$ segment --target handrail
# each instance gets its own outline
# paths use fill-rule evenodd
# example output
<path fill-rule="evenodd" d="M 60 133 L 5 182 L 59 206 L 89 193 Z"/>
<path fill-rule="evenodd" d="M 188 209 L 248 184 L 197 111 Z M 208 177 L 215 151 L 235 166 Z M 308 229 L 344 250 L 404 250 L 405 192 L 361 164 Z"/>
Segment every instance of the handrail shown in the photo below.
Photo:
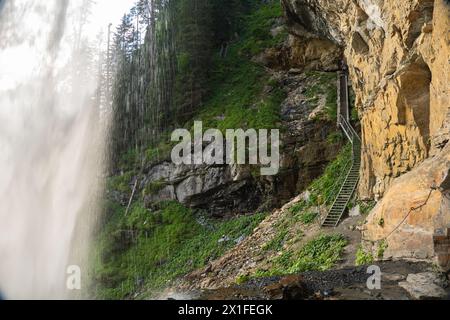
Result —
<path fill-rule="evenodd" d="M 349 172 L 353 164 L 353 162 L 354 161 L 350 160 L 345 164 L 345 166 L 338 178 L 335 182 L 332 187 L 332 189 L 337 189 L 339 185 L 341 185 L 344 183 L 348 176 L 348 172 Z M 327 207 L 329 206 L 328 204 L 332 197 L 335 198 L 336 198 L 339 193 L 339 191 L 336 195 L 332 194 L 329 195 L 326 199 L 324 203 Z M 331 206 L 333 205 L 335 201 L 334 200 L 331 204 Z"/>
<path fill-rule="evenodd" d="M 338 191 L 325 219 L 321 222 L 322 226 L 332 226 L 336 227 L 339 222 L 342 218 L 345 210 L 350 200 L 350 198 L 354 193 L 357 187 L 357 185 L 360 179 L 359 174 L 356 178 L 352 172 L 355 168 L 360 165 L 360 156 L 361 138 L 351 124 L 349 120 L 346 119 L 341 112 L 344 103 L 345 105 L 346 114 L 348 115 L 349 111 L 348 104 L 348 100 L 347 102 L 340 100 L 341 108 L 338 109 L 338 124 L 353 146 L 352 151 L 352 159 L 346 164 L 343 172 L 336 181 L 332 188 L 338 190 Z M 343 94 L 343 85 L 342 81 L 338 88 L 340 90 L 340 94 Z M 332 195 L 330 194 L 325 203 L 327 204 Z M 338 189 L 337 185 L 341 185 Z M 347 83 L 347 78 L 344 79 Z"/>
<path fill-rule="evenodd" d="M 347 136 L 351 143 L 355 143 L 354 142 L 355 137 L 360 143 L 361 141 L 361 140 L 358 134 L 354 129 L 352 125 L 341 115 L 339 115 L 340 122 L 339 120 L 340 125 L 344 132 Z"/>

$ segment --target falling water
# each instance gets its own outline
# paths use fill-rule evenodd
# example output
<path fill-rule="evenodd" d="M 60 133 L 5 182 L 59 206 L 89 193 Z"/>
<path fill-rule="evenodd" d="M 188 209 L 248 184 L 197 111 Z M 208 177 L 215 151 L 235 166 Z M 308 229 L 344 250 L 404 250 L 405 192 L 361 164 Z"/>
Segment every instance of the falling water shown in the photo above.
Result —
<path fill-rule="evenodd" d="M 91 226 L 97 212 L 96 197 L 101 187 L 99 178 L 102 173 L 103 143 L 102 139 L 106 117 L 94 101 L 97 82 L 94 70 L 98 70 L 83 34 L 83 28 L 89 8 L 87 0 L 0 0 L 0 219 L 0 291 L 5 298 L 47 299 L 72 297 L 66 286 L 68 266 L 76 265 L 82 268 L 81 279 L 85 285 L 84 261 Z"/>

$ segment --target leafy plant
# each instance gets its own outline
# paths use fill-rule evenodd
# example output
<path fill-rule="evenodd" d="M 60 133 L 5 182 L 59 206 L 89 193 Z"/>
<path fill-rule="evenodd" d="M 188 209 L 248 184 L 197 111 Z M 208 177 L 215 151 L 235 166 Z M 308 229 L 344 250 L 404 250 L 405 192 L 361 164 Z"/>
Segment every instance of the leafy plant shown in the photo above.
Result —
<path fill-rule="evenodd" d="M 97 281 L 97 286 L 92 289 L 97 298 L 112 299 L 122 299 L 140 293 L 150 292 L 164 287 L 171 281 L 194 270 L 205 266 L 211 259 L 215 259 L 222 255 L 235 244 L 237 240 L 250 234 L 254 229 L 265 217 L 264 213 L 247 216 L 241 216 L 225 221 L 218 221 L 194 215 L 191 210 L 176 202 L 168 202 L 162 203 L 152 211 L 145 208 L 141 203 L 137 202 L 132 207 L 128 215 L 124 217 L 124 207 L 116 208 L 113 215 L 99 237 L 96 258 L 97 263 L 94 269 L 94 277 Z M 226 242 L 218 241 L 225 235 L 233 241 Z"/>
<path fill-rule="evenodd" d="M 370 252 L 366 252 L 362 246 L 360 246 L 356 254 L 356 260 L 355 262 L 357 266 L 367 265 L 372 263 L 374 262 L 374 258 L 372 254 Z"/>
<path fill-rule="evenodd" d="M 296 273 L 313 270 L 324 271 L 332 268 L 339 259 L 344 249 L 347 245 L 347 240 L 341 235 L 322 235 L 307 243 L 300 251 L 298 255 L 294 258 L 293 265 L 288 268 L 289 273 Z"/>
<path fill-rule="evenodd" d="M 259 272 L 256 276 L 267 276 L 293 274 L 308 271 L 324 271 L 333 267 L 339 259 L 344 249 L 347 245 L 347 240 L 341 235 L 320 235 L 306 244 L 296 253 L 292 251 L 286 251 L 274 260 L 273 267 L 269 270 Z"/>
<path fill-rule="evenodd" d="M 384 257 L 385 252 L 388 247 L 388 242 L 387 244 L 386 240 L 382 240 L 378 245 L 377 254 L 378 259 L 383 259 Z"/>
<path fill-rule="evenodd" d="M 286 238 L 289 232 L 286 230 L 282 230 L 284 231 L 279 232 L 272 240 L 268 242 L 263 246 L 263 250 L 268 251 L 278 251 L 282 248 Z"/>

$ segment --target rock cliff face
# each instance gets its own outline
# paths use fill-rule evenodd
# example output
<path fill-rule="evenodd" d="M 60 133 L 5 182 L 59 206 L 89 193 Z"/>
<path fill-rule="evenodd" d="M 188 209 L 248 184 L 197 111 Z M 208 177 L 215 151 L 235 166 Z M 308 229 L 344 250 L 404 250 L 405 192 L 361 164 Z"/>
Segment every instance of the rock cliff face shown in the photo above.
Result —
<path fill-rule="evenodd" d="M 329 40 L 342 48 L 349 67 L 361 120 L 363 145 L 360 191 L 361 198 L 382 199 L 368 219 L 365 234 L 367 240 L 374 241 L 387 238 L 389 255 L 404 257 L 408 256 L 429 257 L 434 255 L 433 234 L 437 229 L 446 227 L 450 222 L 448 202 L 448 186 L 443 182 L 450 169 L 450 149 L 446 146 L 450 138 L 449 63 L 450 50 L 449 39 L 449 1 L 442 0 L 282 0 L 292 33 L 308 42 L 315 37 Z"/>
<path fill-rule="evenodd" d="M 192 208 L 206 210 L 212 215 L 221 217 L 231 214 L 270 210 L 283 205 L 304 190 L 316 178 L 322 174 L 323 170 L 339 151 L 343 141 L 328 141 L 328 137 L 335 131 L 335 123 L 320 116 L 324 112 L 326 96 L 321 94 L 316 97 L 308 98 L 305 92 L 312 86 L 320 86 L 322 80 L 316 76 L 302 73 L 281 71 L 272 73 L 273 80 L 281 85 L 287 96 L 280 106 L 282 127 L 281 133 L 280 170 L 276 176 L 260 176 L 252 173 L 260 171 L 248 166 L 208 165 L 177 166 L 168 160 L 148 167 L 138 182 L 138 190 L 144 193 L 146 205 L 151 206 L 155 201 L 176 200 Z M 126 203 L 126 198 L 121 201 Z M 334 74 L 330 74 L 333 80 Z M 269 92 L 272 88 L 266 88 Z"/>

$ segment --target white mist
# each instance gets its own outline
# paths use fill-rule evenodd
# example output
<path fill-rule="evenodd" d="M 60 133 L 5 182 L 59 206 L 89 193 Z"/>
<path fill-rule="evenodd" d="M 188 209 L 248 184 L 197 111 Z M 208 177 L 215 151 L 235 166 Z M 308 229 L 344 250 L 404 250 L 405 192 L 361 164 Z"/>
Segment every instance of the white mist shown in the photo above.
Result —
<path fill-rule="evenodd" d="M 93 99 L 97 88 L 97 64 L 86 52 L 93 29 L 88 27 L 85 10 L 89 0 L 0 0 L 0 293 L 8 299 L 63 299 L 81 295 L 69 291 L 66 286 L 68 266 L 79 265 L 82 271 L 82 286 L 87 287 L 86 260 L 90 234 L 99 211 L 97 196 L 101 190 L 101 180 L 104 164 L 104 133 L 108 121 L 105 111 L 100 112 Z"/>

